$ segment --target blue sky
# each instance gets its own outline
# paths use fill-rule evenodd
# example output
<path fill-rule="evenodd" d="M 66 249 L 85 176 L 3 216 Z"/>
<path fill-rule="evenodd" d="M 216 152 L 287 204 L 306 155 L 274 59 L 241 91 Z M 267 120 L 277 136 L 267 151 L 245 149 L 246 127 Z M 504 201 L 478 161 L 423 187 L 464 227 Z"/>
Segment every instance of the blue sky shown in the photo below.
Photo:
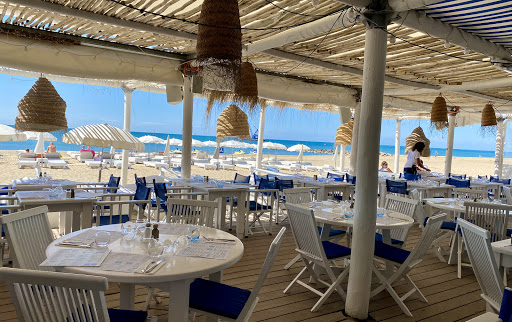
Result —
<path fill-rule="evenodd" d="M 67 104 L 67 118 L 69 127 L 95 123 L 108 123 L 119 127 L 123 127 L 123 94 L 122 89 L 78 84 L 54 83 L 55 87 Z M 292 109 L 267 108 L 265 139 L 274 139 L 333 142 L 335 132 L 340 123 L 339 115 L 330 113 L 303 111 Z M 181 133 L 182 123 L 182 105 L 169 105 L 164 94 L 134 91 L 132 101 L 132 131 L 164 133 Z M 33 85 L 36 79 L 5 75 L 0 75 L 0 85 L 3 107 L 0 116 L 0 123 L 12 125 L 17 114 L 17 104 Z M 454 145 L 455 149 L 494 150 L 496 140 L 489 135 L 482 137 L 479 124 L 462 128 L 456 128 Z M 220 108 L 214 109 L 208 122 L 205 116 L 205 99 L 194 99 L 193 135 L 215 135 L 216 118 L 221 112 Z M 420 123 L 431 142 L 431 147 L 446 148 L 446 134 L 430 130 L 429 120 L 404 120 L 402 124 L 401 145 L 405 145 L 405 139 Z M 394 145 L 395 120 L 382 120 L 381 144 Z M 251 133 L 257 129 L 259 120 L 259 110 L 249 114 Z"/>

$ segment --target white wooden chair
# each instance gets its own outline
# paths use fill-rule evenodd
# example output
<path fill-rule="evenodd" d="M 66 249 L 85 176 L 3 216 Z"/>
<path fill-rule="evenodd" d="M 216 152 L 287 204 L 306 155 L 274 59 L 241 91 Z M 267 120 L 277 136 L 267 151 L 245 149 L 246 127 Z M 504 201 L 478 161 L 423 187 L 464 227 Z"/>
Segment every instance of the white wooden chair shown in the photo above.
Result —
<path fill-rule="evenodd" d="M 500 310 L 499 315 L 495 313 L 491 312 L 487 312 L 472 319 L 467 322 L 495 322 L 512 321 L 512 288 L 505 288 L 503 294 L 503 298 Z"/>
<path fill-rule="evenodd" d="M 459 198 L 471 200 L 487 200 L 487 191 L 483 190 L 474 189 L 468 188 L 454 188 L 453 191 L 453 197 L 455 198 Z"/>
<path fill-rule="evenodd" d="M 335 265 L 334 260 L 349 258 L 351 253 L 351 249 L 347 247 L 327 241 L 321 241 L 315 220 L 313 210 L 303 206 L 287 203 L 287 210 L 291 228 L 296 244 L 296 250 L 299 254 L 304 262 L 305 266 L 285 289 L 283 293 L 287 293 L 296 283 L 300 285 L 320 296 L 320 298 L 315 304 L 311 310 L 311 312 L 317 311 L 335 290 L 345 300 L 346 294 L 342 288 L 341 283 L 348 274 L 349 267 L 342 267 Z M 300 280 L 307 271 L 310 275 L 312 280 L 316 285 L 328 288 L 323 292 Z M 320 268 L 326 274 L 329 279 L 327 281 L 320 278 L 320 274 L 315 269 Z"/>
<path fill-rule="evenodd" d="M 46 260 L 46 248 L 54 239 L 47 216 L 48 209 L 47 205 L 39 207 L 17 212 L 11 214 L 0 216 L 0 225 L 3 225 L 9 245 L 10 249 L 13 253 L 13 266 L 19 268 L 25 269 L 53 271 L 53 267 L 39 267 L 40 263 Z"/>
<path fill-rule="evenodd" d="M 506 239 L 508 221 L 509 213 L 512 212 L 512 206 L 508 205 L 474 202 L 468 202 L 463 203 L 466 209 L 464 219 L 490 232 L 490 241 L 493 242 Z M 462 274 L 462 266 L 471 266 L 471 264 L 462 262 L 462 257 L 464 249 L 463 239 L 459 238 L 458 239 L 457 247 L 458 245 L 457 263 L 458 269 L 458 278 L 461 278 Z"/>
<path fill-rule="evenodd" d="M 511 205 L 512 205 L 512 198 L 511 187 L 505 186 L 504 187 L 503 185 L 502 190 L 506 204 Z"/>
<path fill-rule="evenodd" d="M 248 190 L 247 201 L 246 205 L 247 211 L 245 230 L 245 235 L 253 234 L 252 228 L 256 227 L 257 222 L 262 229 L 264 234 L 272 234 L 272 226 L 274 219 L 274 214 L 278 212 L 278 195 L 279 191 L 277 188 L 277 182 L 265 180 L 262 179 L 258 189 Z M 268 215 L 269 229 L 267 230 L 261 220 L 261 218 L 266 214 Z M 251 222 L 249 218 L 251 214 L 253 218 Z"/>
<path fill-rule="evenodd" d="M 422 261 L 422 258 L 431 245 L 433 241 L 436 237 L 444 219 L 446 218 L 446 214 L 441 214 L 428 219 L 427 223 L 419 240 L 415 247 L 411 252 L 382 243 L 375 243 L 375 247 L 374 254 L 377 259 L 386 261 L 386 265 L 393 265 L 394 271 L 392 275 L 386 276 L 380 271 L 377 265 L 374 264 L 373 271 L 380 281 L 380 285 L 371 292 L 371 297 L 375 296 L 386 289 L 406 315 L 412 316 L 404 301 L 411 295 L 417 292 L 420 298 L 424 302 L 428 301 L 408 275 L 413 268 Z M 401 298 L 396 292 L 392 285 L 404 279 L 411 288 Z"/>
<path fill-rule="evenodd" d="M 255 285 L 251 291 L 203 279 L 197 279 L 190 285 L 190 299 L 189 306 L 191 311 L 210 316 L 216 320 L 220 319 L 230 321 L 248 321 L 259 300 L 258 295 L 272 266 L 274 260 L 276 256 L 283 238 L 286 228 L 283 227 L 271 244 L 266 258 L 257 281 Z"/>
<path fill-rule="evenodd" d="M 307 188 L 300 188 L 284 189 L 283 191 L 286 203 L 295 204 L 308 203 L 313 201 L 313 194 L 311 193 L 311 189 L 306 187 Z M 339 241 L 346 233 L 346 231 L 337 229 L 331 229 L 329 233 L 329 241 L 335 242 Z M 302 258 L 298 255 L 285 265 L 284 269 L 288 269 Z M 320 235 L 323 228 L 323 225 L 317 227 Z M 349 241 L 347 239 L 347 246 L 349 246 L 348 243 Z M 286 214 L 285 220 L 288 216 Z"/>
<path fill-rule="evenodd" d="M 386 197 L 385 209 L 400 213 L 409 217 L 414 218 L 419 201 L 414 199 L 406 198 L 399 196 L 388 194 Z M 407 238 L 410 226 L 405 228 L 399 228 L 390 230 L 392 244 L 401 247 L 405 242 Z M 382 242 L 383 238 L 381 232 L 382 231 L 378 231 L 375 238 L 377 242 L 378 241 Z"/>
<path fill-rule="evenodd" d="M 503 298 L 503 291 L 505 287 L 500 275 L 494 256 L 491 244 L 492 239 L 491 232 L 465 220 L 459 218 L 458 223 L 460 228 L 472 267 L 482 292 L 481 296 L 486 302 L 488 311 L 498 312 Z"/>
<path fill-rule="evenodd" d="M 108 283 L 106 277 L 101 277 L 77 274 L 37 271 L 22 269 L 0 268 L 0 280 L 7 284 L 11 298 L 16 310 L 18 321 L 37 322 L 94 321 L 101 322 L 118 321 L 122 320 L 134 322 L 156 322 L 158 318 L 147 318 L 147 311 L 134 311 L 107 309 L 104 291 L 108 290 Z"/>
<path fill-rule="evenodd" d="M 218 208 L 218 203 L 214 201 L 210 201 L 187 199 L 167 198 L 167 214 L 166 219 L 167 223 L 189 224 L 202 226 L 213 227 L 213 218 L 215 210 Z"/>

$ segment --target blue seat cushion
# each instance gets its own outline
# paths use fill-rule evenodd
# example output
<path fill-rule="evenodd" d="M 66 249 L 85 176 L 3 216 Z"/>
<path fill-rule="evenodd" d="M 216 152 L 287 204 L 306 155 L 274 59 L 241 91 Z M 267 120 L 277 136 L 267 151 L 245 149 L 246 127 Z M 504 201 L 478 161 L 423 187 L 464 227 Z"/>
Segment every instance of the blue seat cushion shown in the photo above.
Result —
<path fill-rule="evenodd" d="M 328 241 L 322 241 L 322 243 L 327 259 L 333 259 L 347 256 L 351 254 L 351 249 L 347 247 Z"/>
<path fill-rule="evenodd" d="M 380 242 L 376 242 L 375 245 L 374 255 L 387 260 L 401 264 L 405 262 L 411 251 L 409 251 Z"/>
<path fill-rule="evenodd" d="M 199 278 L 194 280 L 190 286 L 189 307 L 200 310 L 212 313 L 232 319 L 237 319 L 250 296 L 251 292 L 247 290 Z"/>
<path fill-rule="evenodd" d="M 102 226 L 106 225 L 124 223 L 130 221 L 130 217 L 127 215 L 121 215 L 121 223 L 120 221 L 119 223 L 120 215 L 112 215 L 112 223 L 110 223 L 110 216 L 105 216 L 107 215 L 103 216 L 100 216 L 100 221 L 99 225 Z M 94 217 L 94 221 L 96 222 L 96 217 Z"/>
<path fill-rule="evenodd" d="M 164 210 L 166 213 L 167 211 L 167 205 L 165 201 L 163 200 L 161 200 L 160 203 L 160 208 Z M 156 198 L 151 200 L 151 204 L 152 208 L 156 208 L 157 207 L 157 203 Z"/>
<path fill-rule="evenodd" d="M 145 322 L 147 318 L 147 312 L 145 311 L 119 310 L 121 309 L 108 309 L 108 314 L 111 322 L 123 322 L 127 321 L 134 322 Z"/>
<path fill-rule="evenodd" d="M 383 237 L 380 233 L 376 233 L 375 236 L 375 241 L 378 242 L 383 242 Z M 405 242 L 395 239 L 391 238 L 391 243 L 393 244 L 400 245 L 401 245 Z"/>
<path fill-rule="evenodd" d="M 347 232 L 343 230 L 333 229 L 331 229 L 329 232 L 329 237 L 331 237 L 345 234 Z M 320 235 L 321 235 L 323 227 L 321 226 L 317 226 L 319 234 Z"/>
<path fill-rule="evenodd" d="M 444 221 L 443 221 L 441 226 L 440 229 L 451 230 L 451 231 L 455 231 L 456 226 L 456 222 Z M 429 218 L 430 217 L 426 217 L 424 221 L 423 225 L 426 226 L 427 222 Z"/>
<path fill-rule="evenodd" d="M 512 229 L 507 229 L 506 235 L 510 237 L 512 236 Z"/>
<path fill-rule="evenodd" d="M 254 201 L 250 201 L 249 203 L 249 207 L 248 207 L 250 211 L 264 210 L 268 210 L 272 209 L 272 206 L 268 205 L 263 205 Z M 247 204 L 246 202 L 246 206 L 247 208 Z"/>

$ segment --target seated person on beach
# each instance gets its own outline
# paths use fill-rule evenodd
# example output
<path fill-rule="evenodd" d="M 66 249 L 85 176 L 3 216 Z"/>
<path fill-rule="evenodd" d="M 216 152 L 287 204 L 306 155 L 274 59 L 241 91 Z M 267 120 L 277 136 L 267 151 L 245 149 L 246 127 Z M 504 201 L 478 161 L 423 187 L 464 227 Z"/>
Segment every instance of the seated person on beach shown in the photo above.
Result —
<path fill-rule="evenodd" d="M 24 151 L 27 153 L 30 153 L 30 150 L 28 148 Z"/>
<path fill-rule="evenodd" d="M 53 142 L 51 142 L 47 149 L 46 153 L 53 153 L 57 152 L 57 149 Z"/>
<path fill-rule="evenodd" d="M 381 172 L 391 172 L 393 171 L 389 168 L 388 167 L 388 163 L 386 161 L 382 161 L 381 165 L 381 169 L 378 170 Z"/>
<path fill-rule="evenodd" d="M 431 171 L 430 169 L 426 168 L 420 158 L 423 151 L 426 145 L 422 142 L 417 142 L 413 147 L 408 153 L 407 160 L 404 166 L 404 173 L 413 174 L 417 174 L 417 169 L 420 169 L 426 171 Z"/>
<path fill-rule="evenodd" d="M 88 151 L 92 153 L 93 158 L 95 157 L 95 153 L 88 145 L 87 149 L 85 149 L 85 145 L 82 145 L 82 150 L 81 148 L 80 152 L 86 152 Z"/>

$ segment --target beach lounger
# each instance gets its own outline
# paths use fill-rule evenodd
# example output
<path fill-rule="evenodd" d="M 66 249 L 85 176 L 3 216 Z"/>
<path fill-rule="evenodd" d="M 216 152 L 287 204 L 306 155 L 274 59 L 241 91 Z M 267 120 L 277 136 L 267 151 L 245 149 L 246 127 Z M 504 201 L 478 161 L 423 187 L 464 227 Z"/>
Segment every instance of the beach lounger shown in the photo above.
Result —
<path fill-rule="evenodd" d="M 217 166 L 221 169 L 226 170 L 235 170 L 235 165 L 229 164 L 225 164 L 221 163 Z"/>
<path fill-rule="evenodd" d="M 147 157 L 129 157 L 128 160 L 129 163 L 138 164 L 138 163 L 142 164 L 145 161 L 147 161 Z"/>
<path fill-rule="evenodd" d="M 48 161 L 47 166 L 50 168 L 67 168 L 67 162 L 63 160 L 59 159 L 48 159 Z"/>
<path fill-rule="evenodd" d="M 206 170 L 216 170 L 218 165 L 218 163 L 199 163 L 194 165 L 204 168 Z"/>
<path fill-rule="evenodd" d="M 113 162 L 113 166 L 117 168 L 117 169 L 121 169 L 122 167 L 122 160 L 114 160 Z M 128 162 L 128 167 L 130 170 L 131 166 Z"/>
<path fill-rule="evenodd" d="M 82 162 L 82 163 L 86 161 L 87 160 L 94 160 L 94 159 L 93 155 L 91 151 L 81 151 L 79 156 L 78 157 L 78 161 Z"/>
<path fill-rule="evenodd" d="M 20 169 L 23 167 L 35 168 L 36 167 L 38 162 L 35 160 L 30 159 L 26 159 L 24 160 L 19 160 L 17 163 L 18 168 Z"/>

